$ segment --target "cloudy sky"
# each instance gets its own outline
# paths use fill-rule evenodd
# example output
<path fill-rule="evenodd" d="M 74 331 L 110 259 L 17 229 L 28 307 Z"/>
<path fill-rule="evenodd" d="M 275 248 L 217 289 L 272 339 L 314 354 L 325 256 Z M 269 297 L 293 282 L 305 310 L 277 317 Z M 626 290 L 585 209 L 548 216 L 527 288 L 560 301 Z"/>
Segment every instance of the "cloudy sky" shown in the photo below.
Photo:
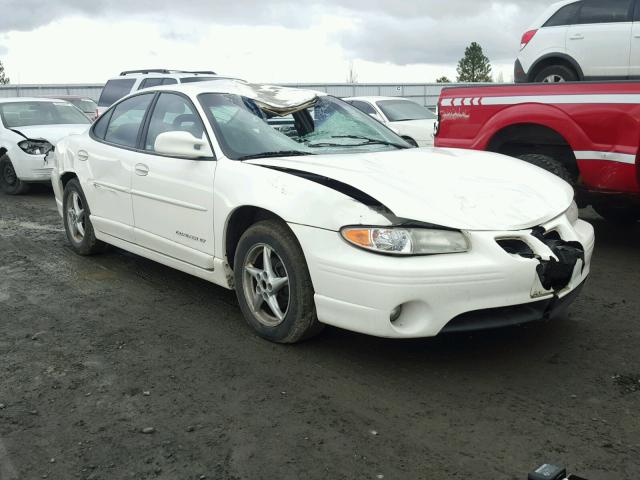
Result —
<path fill-rule="evenodd" d="M 494 74 L 502 72 L 506 81 L 510 80 L 522 33 L 552 0 L 177 0 L 0 0 L 0 57 L 13 83 L 67 83 L 102 82 L 124 69 L 162 67 L 185 69 L 213 69 L 217 72 L 262 82 L 344 82 L 352 62 L 360 82 L 430 82 L 443 75 L 455 79 L 455 67 L 465 48 L 472 41 L 480 42 L 494 65 Z"/>

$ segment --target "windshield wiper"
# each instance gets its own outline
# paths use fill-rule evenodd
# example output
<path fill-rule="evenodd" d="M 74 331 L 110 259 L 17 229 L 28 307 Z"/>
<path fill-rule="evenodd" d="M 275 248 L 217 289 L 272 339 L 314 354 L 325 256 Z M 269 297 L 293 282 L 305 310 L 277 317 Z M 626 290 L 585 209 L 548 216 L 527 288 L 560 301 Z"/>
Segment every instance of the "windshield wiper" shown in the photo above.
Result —
<path fill-rule="evenodd" d="M 365 136 L 351 135 L 334 135 L 329 138 L 343 138 L 350 139 L 365 140 L 365 143 L 351 144 L 353 145 L 346 144 L 324 143 L 308 144 L 309 147 L 324 147 L 328 146 L 345 147 L 354 147 L 377 144 L 382 145 L 392 146 L 400 149 L 404 149 L 411 148 L 406 146 L 392 142 L 388 142 L 388 141 L 370 138 Z"/>
<path fill-rule="evenodd" d="M 248 155 L 243 156 L 236 159 L 241 161 L 244 160 L 264 158 L 281 157 L 294 156 L 298 156 L 315 155 L 313 153 L 295 150 L 283 150 L 281 151 L 277 151 L 265 152 Z"/>

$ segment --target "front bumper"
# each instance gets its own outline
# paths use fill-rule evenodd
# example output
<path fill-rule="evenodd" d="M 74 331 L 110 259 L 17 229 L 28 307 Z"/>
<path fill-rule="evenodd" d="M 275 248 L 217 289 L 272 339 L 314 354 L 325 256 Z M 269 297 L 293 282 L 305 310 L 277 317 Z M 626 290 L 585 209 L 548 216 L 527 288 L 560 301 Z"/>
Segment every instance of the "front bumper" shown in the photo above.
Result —
<path fill-rule="evenodd" d="M 24 152 L 18 146 L 10 150 L 8 154 L 18 178 L 23 181 L 30 182 L 49 182 L 53 168 L 50 162 L 45 161 L 45 155 L 31 155 Z"/>
<path fill-rule="evenodd" d="M 337 232 L 322 230 L 307 226 L 291 225 L 300 242 L 306 257 L 315 291 L 315 300 L 318 318 L 321 322 L 354 331 L 386 338 L 413 338 L 436 336 L 451 322 L 462 315 L 489 309 L 529 305 L 533 311 L 540 311 L 538 302 L 547 302 L 557 298 L 567 305 L 573 299 L 571 295 L 588 277 L 594 243 L 594 232 L 591 225 L 579 220 L 574 227 L 564 215 L 542 226 L 548 231 L 556 230 L 564 240 L 580 242 L 585 251 L 584 266 L 576 265 L 572 279 L 566 287 L 556 292 L 543 289 L 536 271 L 539 260 L 509 254 L 496 243 L 497 238 L 527 238 L 532 231 L 508 232 L 468 232 L 472 247 L 468 253 L 404 258 L 384 256 L 360 250 L 346 243 Z M 402 313 L 396 321 L 390 321 L 391 311 L 402 305 Z M 541 248 L 535 252 L 545 259 L 551 258 L 552 253 Z M 499 316 L 498 323 L 508 324 L 514 322 L 507 315 Z M 547 309 L 543 308 L 539 318 L 544 318 Z M 474 329 L 487 328 L 476 323 Z"/>

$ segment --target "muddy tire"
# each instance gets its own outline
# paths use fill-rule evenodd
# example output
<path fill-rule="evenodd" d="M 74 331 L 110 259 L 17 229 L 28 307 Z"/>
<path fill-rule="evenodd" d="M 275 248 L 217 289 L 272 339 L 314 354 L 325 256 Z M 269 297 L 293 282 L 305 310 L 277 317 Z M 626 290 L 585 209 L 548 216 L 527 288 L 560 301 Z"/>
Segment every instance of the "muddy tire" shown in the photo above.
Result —
<path fill-rule="evenodd" d="M 579 79 L 577 73 L 569 67 L 562 65 L 551 65 L 543 69 L 535 76 L 534 81 L 536 83 L 548 83 L 571 82 L 578 81 Z"/>
<path fill-rule="evenodd" d="M 26 193 L 29 189 L 29 184 L 23 181 L 18 178 L 12 163 L 8 156 L 5 153 L 0 159 L 0 190 L 6 194 L 11 195 L 18 195 Z"/>
<path fill-rule="evenodd" d="M 285 223 L 275 220 L 265 220 L 252 225 L 241 237 L 235 254 L 234 267 L 235 287 L 237 296 L 243 315 L 250 326 L 260 337 L 276 343 L 295 343 L 309 338 L 321 332 L 323 325 L 317 319 L 314 301 L 314 291 L 304 255 L 297 239 Z"/>
<path fill-rule="evenodd" d="M 569 183 L 574 185 L 574 178 L 566 167 L 559 161 L 549 156 L 540 154 L 524 154 L 516 157 L 526 162 L 539 167 L 552 173 Z"/>
<path fill-rule="evenodd" d="M 592 206 L 596 212 L 606 220 L 613 223 L 625 225 L 634 224 L 640 220 L 640 206 L 631 206 L 627 205 L 619 206 L 606 204 L 596 204 Z"/>
<path fill-rule="evenodd" d="M 108 245 L 97 239 L 90 218 L 90 210 L 87 202 L 79 182 L 77 179 L 72 179 L 65 186 L 63 197 L 63 220 L 67 238 L 74 251 L 80 255 L 86 256 L 104 252 Z"/>

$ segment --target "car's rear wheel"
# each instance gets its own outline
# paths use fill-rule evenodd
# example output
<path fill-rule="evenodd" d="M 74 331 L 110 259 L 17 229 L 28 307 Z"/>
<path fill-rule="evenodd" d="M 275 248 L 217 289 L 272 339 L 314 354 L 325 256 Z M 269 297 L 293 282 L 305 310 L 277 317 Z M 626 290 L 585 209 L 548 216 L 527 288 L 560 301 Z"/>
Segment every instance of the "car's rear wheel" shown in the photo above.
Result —
<path fill-rule="evenodd" d="M 546 170 L 556 175 L 572 185 L 574 183 L 574 179 L 568 168 L 559 161 L 548 155 L 536 154 L 523 154 L 516 157 L 526 162 Z"/>
<path fill-rule="evenodd" d="M 5 154 L 0 159 L 0 189 L 5 193 L 9 195 L 17 195 L 25 193 L 29 190 L 29 184 L 19 179 L 16 173 L 10 158 Z"/>
<path fill-rule="evenodd" d="M 108 245 L 99 240 L 95 236 L 95 232 L 90 219 L 90 212 L 89 207 L 79 182 L 77 179 L 72 179 L 65 186 L 63 197 L 63 220 L 67 238 L 75 252 L 81 255 L 90 255 L 103 252 Z"/>
<path fill-rule="evenodd" d="M 572 82 L 578 80 L 578 76 L 575 71 L 568 67 L 563 65 L 552 65 L 542 69 L 541 71 L 537 73 L 534 79 L 534 82 L 539 83 L 551 83 Z"/>
<path fill-rule="evenodd" d="M 628 205 L 602 204 L 596 203 L 593 206 L 594 210 L 601 216 L 609 222 L 621 224 L 633 224 L 640 221 L 640 206 Z"/>
<path fill-rule="evenodd" d="M 268 340 L 279 343 L 294 343 L 311 337 L 319 333 L 323 326 L 317 319 L 314 301 L 314 291 L 304 255 L 301 248 L 292 232 L 283 222 L 275 220 L 266 220 L 252 225 L 241 237 L 235 254 L 234 267 L 235 287 L 239 303 L 246 320 L 258 335 Z"/>

